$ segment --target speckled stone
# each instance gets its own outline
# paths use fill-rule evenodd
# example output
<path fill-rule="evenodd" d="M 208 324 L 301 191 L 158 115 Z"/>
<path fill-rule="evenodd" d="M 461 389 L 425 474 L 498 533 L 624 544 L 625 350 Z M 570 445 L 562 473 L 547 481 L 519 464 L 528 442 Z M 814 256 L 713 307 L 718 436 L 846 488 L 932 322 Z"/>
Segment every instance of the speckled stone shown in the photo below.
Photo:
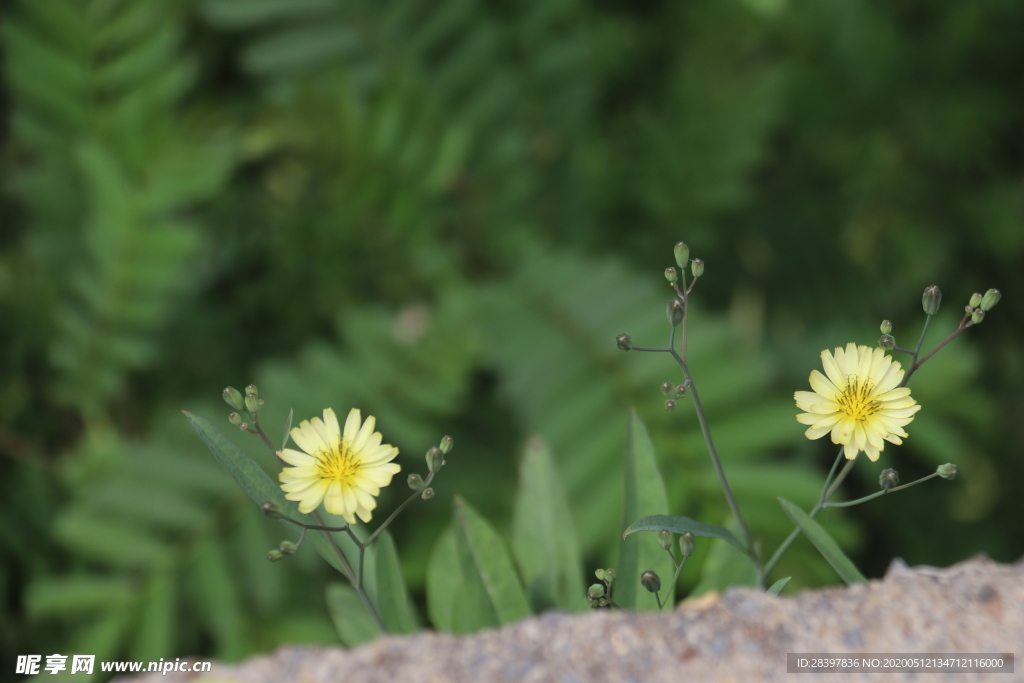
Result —
<path fill-rule="evenodd" d="M 336 683 L 444 682 L 449 683 L 517 683 L 614 681 L 618 683 L 677 683 L 681 681 L 843 681 L 951 681 L 982 680 L 1000 683 L 1024 680 L 1024 560 L 1005 566 L 980 557 L 947 569 L 909 568 L 897 559 L 882 580 L 846 587 L 817 590 L 790 597 L 775 597 L 749 589 L 730 589 L 722 598 L 705 598 L 664 615 L 601 611 L 578 615 L 549 613 L 501 628 L 463 637 L 425 631 L 409 637 L 384 637 L 356 649 L 289 647 L 237 664 L 215 664 L 211 673 L 200 675 L 152 675 L 120 680 L 135 683 Z M 787 654 L 791 652 L 840 653 L 929 653 L 938 654 L 1014 652 L 1014 673 L 989 674 L 909 673 L 787 674 Z"/>

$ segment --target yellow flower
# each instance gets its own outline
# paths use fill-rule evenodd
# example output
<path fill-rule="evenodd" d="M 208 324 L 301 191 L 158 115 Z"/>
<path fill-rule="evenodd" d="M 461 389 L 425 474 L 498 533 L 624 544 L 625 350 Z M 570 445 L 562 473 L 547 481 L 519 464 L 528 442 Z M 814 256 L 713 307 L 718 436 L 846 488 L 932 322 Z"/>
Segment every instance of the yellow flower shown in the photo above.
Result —
<path fill-rule="evenodd" d="M 825 349 L 821 354 L 825 375 L 814 369 L 808 378 L 814 392 L 798 391 L 794 394 L 797 407 L 806 412 L 797 415 L 798 422 L 811 426 L 805 432 L 807 439 L 817 439 L 831 432 L 832 443 L 843 445 L 846 458 L 853 460 L 863 450 L 871 461 L 877 461 L 886 441 L 899 445 L 907 434 L 902 428 L 910 422 L 920 407 L 910 396 L 910 388 L 899 387 L 904 375 L 901 365 L 881 349 L 849 343 L 844 350 L 836 347 L 834 355 Z"/>
<path fill-rule="evenodd" d="M 400 470 L 400 465 L 390 462 L 398 455 L 398 448 L 382 443 L 381 433 L 374 432 L 375 418 L 371 415 L 363 423 L 359 409 L 351 409 L 342 432 L 333 409 L 323 410 L 323 420 L 315 417 L 310 421 L 304 421 L 290 432 L 291 437 L 303 452 L 285 448 L 276 454 L 291 466 L 283 469 L 279 476 L 287 500 L 297 501 L 299 511 L 304 514 L 314 511 L 322 502 L 329 513 L 340 515 L 350 524 L 354 524 L 356 515 L 364 522 L 370 522 L 376 503 L 375 498 Z"/>

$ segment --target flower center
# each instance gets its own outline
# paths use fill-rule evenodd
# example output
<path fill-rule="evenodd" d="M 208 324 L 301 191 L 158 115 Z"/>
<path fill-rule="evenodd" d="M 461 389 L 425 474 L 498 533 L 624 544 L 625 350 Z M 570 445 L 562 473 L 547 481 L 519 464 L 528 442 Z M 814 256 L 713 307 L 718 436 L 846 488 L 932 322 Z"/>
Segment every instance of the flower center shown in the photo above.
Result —
<path fill-rule="evenodd" d="M 351 449 L 344 443 L 339 443 L 337 447 L 328 452 L 320 452 L 318 470 L 320 478 L 350 484 L 354 479 L 359 466 Z"/>
<path fill-rule="evenodd" d="M 839 405 L 844 413 L 855 420 L 864 421 L 873 414 L 880 410 L 879 401 L 873 400 L 874 388 L 873 384 L 859 380 L 856 376 L 851 375 L 848 379 L 847 387 L 838 400 Z"/>

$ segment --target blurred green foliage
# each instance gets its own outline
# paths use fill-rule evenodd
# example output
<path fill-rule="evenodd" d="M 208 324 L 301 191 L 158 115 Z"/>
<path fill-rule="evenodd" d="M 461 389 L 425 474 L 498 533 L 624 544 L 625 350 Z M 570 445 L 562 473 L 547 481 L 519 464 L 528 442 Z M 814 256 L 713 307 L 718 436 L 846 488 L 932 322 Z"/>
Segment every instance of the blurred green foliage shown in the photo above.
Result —
<path fill-rule="evenodd" d="M 691 361 L 732 486 L 756 536 L 770 551 L 792 527 L 774 496 L 810 507 L 833 456 L 830 445 L 804 440 L 791 402 L 824 347 L 875 342 L 880 319 L 892 319 L 898 344 L 912 346 L 921 328 L 920 291 L 938 283 L 946 295 L 931 343 L 953 328 L 971 293 L 997 286 L 1005 297 L 988 318 L 931 360 L 911 385 L 923 407 L 905 445 L 857 468 L 846 488 L 850 498 L 875 490 L 879 469 L 895 466 L 904 482 L 955 461 L 963 476 L 818 517 L 870 578 L 881 574 L 892 557 L 942 566 L 981 551 L 1006 562 L 1021 556 L 1023 500 L 1009 488 L 1024 475 L 1021 332 L 1024 316 L 1024 152 L 1020 137 L 1023 6 L 1012 0 L 969 3 L 767 0 L 661 2 L 330 0 L 18 0 L 2 8 L 0 304 L 0 493 L 7 523 L 0 527 L 0 659 L 32 652 L 89 652 L 101 659 L 156 659 L 191 654 L 233 659 L 286 642 L 335 642 L 337 635 L 324 604 L 328 569 L 309 551 L 272 566 L 262 558 L 282 538 L 215 464 L 178 411 L 185 407 L 214 421 L 227 412 L 219 391 L 255 381 L 268 402 L 263 423 L 273 434 L 292 407 L 298 419 L 355 405 L 374 415 L 406 470 L 422 469 L 419 456 L 445 432 L 457 441 L 434 500 L 402 518 L 394 533 L 410 591 L 422 598 L 432 549 L 450 518 L 454 493 L 505 537 L 523 538 L 516 502 L 517 459 L 532 434 L 541 435 L 558 467 L 588 569 L 613 564 L 622 511 L 622 445 L 630 406 L 650 428 L 672 513 L 723 524 L 728 514 L 688 402 L 666 413 L 658 384 L 681 379 L 663 357 L 616 351 L 614 335 L 628 331 L 639 346 L 665 343 L 663 271 L 679 238 L 707 263 L 691 322 Z M 806 540 L 793 546 L 775 576 L 795 576 L 786 591 L 836 580 Z M 272 472 L 273 460 L 254 438 L 228 430 L 224 432 Z M 682 595 L 697 585 L 707 545 L 701 543 L 681 579 Z M 382 512 L 403 495 L 385 490 Z"/>

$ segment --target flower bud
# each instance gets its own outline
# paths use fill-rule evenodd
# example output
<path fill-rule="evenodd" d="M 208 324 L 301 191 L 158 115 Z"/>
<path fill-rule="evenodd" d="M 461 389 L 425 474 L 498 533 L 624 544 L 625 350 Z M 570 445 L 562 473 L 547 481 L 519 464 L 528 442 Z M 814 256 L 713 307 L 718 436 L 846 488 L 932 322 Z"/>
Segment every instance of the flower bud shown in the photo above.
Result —
<path fill-rule="evenodd" d="M 244 406 L 242 394 L 236 389 L 228 385 L 223 391 L 222 396 L 225 402 L 236 410 L 242 410 Z"/>
<path fill-rule="evenodd" d="M 423 490 L 424 486 L 424 481 L 421 475 L 417 473 L 410 473 L 408 476 L 407 481 L 409 488 L 414 491 L 419 491 Z"/>
<path fill-rule="evenodd" d="M 283 514 L 279 505 L 273 501 L 266 501 L 261 504 L 261 509 L 266 516 L 272 519 L 279 519 L 283 517 Z"/>
<path fill-rule="evenodd" d="M 652 593 L 657 593 L 661 587 L 660 577 L 654 571 L 648 570 L 641 574 L 641 585 L 647 590 Z"/>
<path fill-rule="evenodd" d="M 898 473 L 893 469 L 889 468 L 882 471 L 879 478 L 879 485 L 882 490 L 888 491 L 896 486 L 899 481 Z"/>
<path fill-rule="evenodd" d="M 278 551 L 283 555 L 294 555 L 297 550 L 297 545 L 290 541 L 285 540 L 280 543 Z"/>
<path fill-rule="evenodd" d="M 238 425 L 240 431 L 246 432 L 248 430 L 249 426 L 247 423 L 243 422 L 242 423 Z"/>
<path fill-rule="evenodd" d="M 971 317 L 971 323 L 975 325 L 979 324 L 984 320 L 985 314 L 985 309 L 981 308 L 977 308 L 972 312 Z"/>
<path fill-rule="evenodd" d="M 237 426 L 241 425 L 243 419 L 237 413 L 233 412 L 229 414 L 228 419 L 231 424 Z"/>
<path fill-rule="evenodd" d="M 431 447 L 426 454 L 426 462 L 431 473 L 437 473 L 445 463 L 442 451 L 436 447 Z"/>
<path fill-rule="evenodd" d="M 689 263 L 689 257 L 690 251 L 688 245 L 682 241 L 678 241 L 674 247 L 674 255 L 677 266 L 681 269 L 685 269 Z"/>
<path fill-rule="evenodd" d="M 441 450 L 442 454 L 447 455 L 451 450 L 453 446 L 453 440 L 451 436 L 446 435 L 442 439 L 440 443 L 439 448 Z"/>
<path fill-rule="evenodd" d="M 994 307 L 998 303 L 1001 298 L 1001 294 L 1000 290 L 994 289 L 989 289 L 985 294 L 980 305 L 983 310 L 987 311 Z"/>
<path fill-rule="evenodd" d="M 664 274 L 666 279 L 670 284 L 674 284 L 677 282 L 678 278 L 676 270 L 673 266 L 668 268 L 666 268 Z"/>
<path fill-rule="evenodd" d="M 598 580 L 603 581 L 605 580 L 605 569 L 601 568 L 600 568 L 596 570 L 595 571 L 595 576 Z"/>
<path fill-rule="evenodd" d="M 245 389 L 245 394 L 252 394 L 258 397 L 258 390 L 255 384 L 249 384 Z"/>
<path fill-rule="evenodd" d="M 922 299 L 922 305 L 925 313 L 930 316 L 937 314 L 941 301 L 941 291 L 938 286 L 933 285 L 925 288 Z"/>
<path fill-rule="evenodd" d="M 680 535 L 680 539 L 679 543 L 682 556 L 686 558 L 693 554 L 695 547 L 695 538 L 693 532 L 687 531 Z"/>
<path fill-rule="evenodd" d="M 625 333 L 621 333 L 616 338 L 616 342 L 618 349 L 625 351 L 631 350 L 633 347 L 633 343 L 631 337 Z"/>
<path fill-rule="evenodd" d="M 981 303 L 983 299 L 982 294 L 976 292 L 971 295 L 968 306 L 972 309 L 978 307 Z"/>
<path fill-rule="evenodd" d="M 667 398 L 672 398 L 675 391 L 675 385 L 667 381 L 660 385 L 663 395 Z"/>
<path fill-rule="evenodd" d="M 702 276 L 704 272 L 704 262 L 700 259 L 694 259 L 692 262 L 691 268 L 694 279 L 698 278 Z"/>
<path fill-rule="evenodd" d="M 244 399 L 244 403 L 246 410 L 253 414 L 259 411 L 259 397 L 254 393 L 247 393 Z"/>
<path fill-rule="evenodd" d="M 958 468 L 955 464 L 949 463 L 938 466 L 936 473 L 942 478 L 948 480 L 954 480 L 958 475 Z"/>
<path fill-rule="evenodd" d="M 421 496 L 421 500 L 428 500 L 432 498 L 434 494 L 434 490 L 431 488 L 427 488 L 422 491 Z"/>
<path fill-rule="evenodd" d="M 685 311 L 685 307 L 683 301 L 677 297 L 670 300 L 667 305 L 666 310 L 667 319 L 672 327 L 676 327 L 682 322 Z"/>
<path fill-rule="evenodd" d="M 596 600 L 601 598 L 605 596 L 605 586 L 601 583 L 596 583 L 591 585 L 588 589 L 587 593 L 589 598 Z"/>
<path fill-rule="evenodd" d="M 665 406 L 666 410 L 673 410 L 675 409 L 677 404 L 675 400 L 670 400 L 665 401 Z"/>
<path fill-rule="evenodd" d="M 612 583 L 616 577 L 616 573 L 614 569 L 610 568 L 604 570 L 604 580 L 608 583 Z"/>
<path fill-rule="evenodd" d="M 895 346 L 895 340 L 893 336 L 889 334 L 883 334 L 878 341 L 878 346 L 883 349 L 888 350 L 893 350 Z"/>
<path fill-rule="evenodd" d="M 271 562 L 275 562 L 279 561 L 283 559 L 283 555 L 278 549 L 274 549 L 267 553 L 267 560 Z"/>
<path fill-rule="evenodd" d="M 887 320 L 883 320 L 880 326 L 881 333 L 887 335 L 891 333 L 892 329 L 892 325 L 891 321 Z"/>
<path fill-rule="evenodd" d="M 669 550 L 671 547 L 673 542 L 672 533 L 667 530 L 662 529 L 658 533 L 658 542 L 660 547 L 664 550 Z"/>

